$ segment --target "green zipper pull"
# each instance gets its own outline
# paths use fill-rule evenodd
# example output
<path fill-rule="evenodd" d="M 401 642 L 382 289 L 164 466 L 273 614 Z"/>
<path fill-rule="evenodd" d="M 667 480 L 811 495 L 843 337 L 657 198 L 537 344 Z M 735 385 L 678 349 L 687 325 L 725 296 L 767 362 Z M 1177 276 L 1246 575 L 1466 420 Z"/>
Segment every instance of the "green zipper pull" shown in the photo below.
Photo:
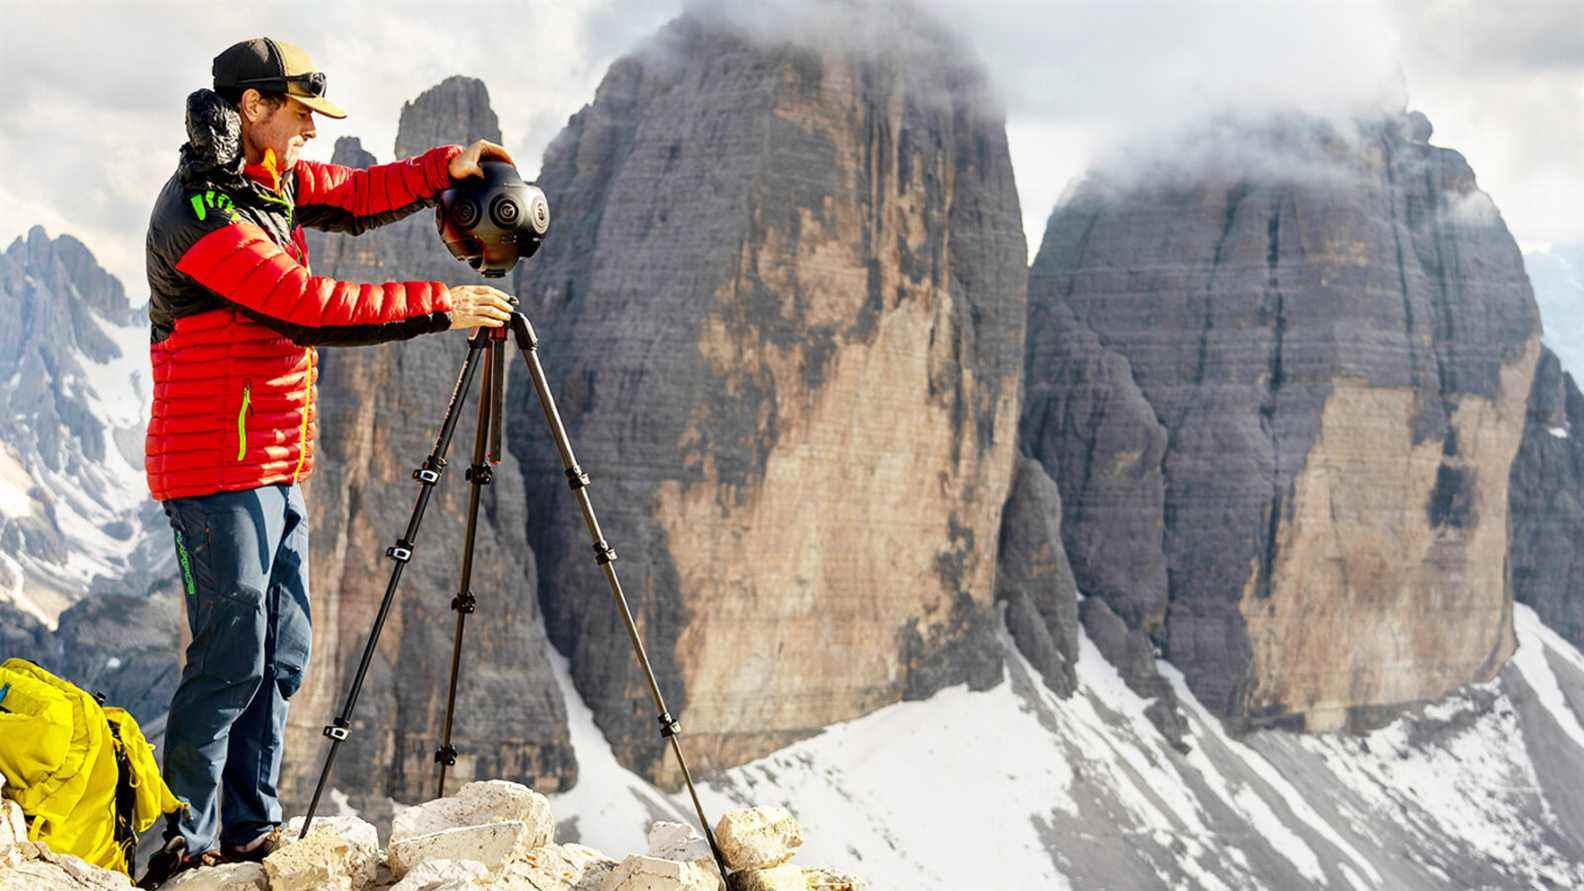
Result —
<path fill-rule="evenodd" d="M 236 461 L 242 461 L 246 450 L 246 428 L 245 424 L 247 411 L 250 405 L 251 389 L 251 384 L 247 383 L 244 387 L 242 403 L 238 413 L 237 422 L 239 444 Z"/>

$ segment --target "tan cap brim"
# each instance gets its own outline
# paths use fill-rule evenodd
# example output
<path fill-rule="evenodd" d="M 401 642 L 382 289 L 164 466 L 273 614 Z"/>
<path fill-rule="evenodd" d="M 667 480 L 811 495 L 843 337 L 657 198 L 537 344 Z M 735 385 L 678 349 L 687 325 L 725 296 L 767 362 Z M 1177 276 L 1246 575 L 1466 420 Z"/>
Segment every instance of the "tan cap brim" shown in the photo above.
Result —
<path fill-rule="evenodd" d="M 302 95 L 289 91 L 288 95 L 316 112 L 335 119 L 345 119 L 348 115 L 342 108 L 326 98 Z"/>

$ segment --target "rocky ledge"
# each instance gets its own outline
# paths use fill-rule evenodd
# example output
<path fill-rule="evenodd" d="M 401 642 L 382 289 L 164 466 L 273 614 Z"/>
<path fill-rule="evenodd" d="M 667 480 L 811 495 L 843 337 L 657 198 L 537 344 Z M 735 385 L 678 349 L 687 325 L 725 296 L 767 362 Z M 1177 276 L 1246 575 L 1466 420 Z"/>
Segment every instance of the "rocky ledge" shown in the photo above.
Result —
<path fill-rule="evenodd" d="M 261 863 L 228 864 L 185 872 L 163 886 L 166 891 L 304 891 L 311 889 L 418 891 L 503 888 L 525 891 L 723 891 L 707 842 L 690 825 L 656 821 L 649 830 L 647 851 L 618 860 L 584 845 L 556 843 L 548 799 L 522 784 L 495 780 L 465 784 L 455 795 L 406 809 L 395 815 L 388 844 L 382 850 L 375 827 L 354 815 L 318 818 L 301 840 L 302 817 L 293 818 L 281 831 L 278 847 Z M 731 891 L 856 891 L 869 887 L 865 880 L 826 869 L 801 866 L 790 862 L 804 841 L 801 827 L 785 808 L 765 807 L 728 812 L 718 822 L 714 833 L 731 873 Z M 20 808 L 12 801 L 0 801 L 0 890 L 131 888 L 127 877 L 28 841 Z"/>

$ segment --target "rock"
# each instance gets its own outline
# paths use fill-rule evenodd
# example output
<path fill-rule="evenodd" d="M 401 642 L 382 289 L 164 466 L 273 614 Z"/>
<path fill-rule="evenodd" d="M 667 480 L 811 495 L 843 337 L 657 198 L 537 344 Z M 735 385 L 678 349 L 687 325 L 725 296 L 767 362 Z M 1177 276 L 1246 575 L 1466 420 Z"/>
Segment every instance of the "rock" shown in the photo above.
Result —
<path fill-rule="evenodd" d="M 618 865 L 616 861 L 591 848 L 576 844 L 558 845 L 553 844 L 534 849 L 505 865 L 501 873 L 501 881 L 511 887 L 524 887 L 533 891 L 598 891 Z"/>
<path fill-rule="evenodd" d="M 770 868 L 740 870 L 732 873 L 731 878 L 732 891 L 806 891 L 810 887 L 802 867 L 790 863 Z"/>
<path fill-rule="evenodd" d="M 384 552 L 410 515 L 417 486 L 410 473 L 430 450 L 467 350 L 460 339 L 439 335 L 381 347 L 319 350 L 320 441 L 306 495 L 311 514 L 311 589 L 314 593 L 314 661 L 294 702 L 281 784 L 282 799 L 305 805 L 319 776 L 324 750 L 320 727 L 340 709 L 392 569 Z M 448 789 L 474 779 L 532 777 L 541 793 L 570 788 L 577 776 L 561 693 L 551 669 L 539 611 L 535 562 L 527 543 L 528 509 L 516 457 L 508 453 L 481 494 L 471 587 L 478 607 L 467 626 L 463 674 L 459 680 L 453 734 L 459 761 L 448 771 Z M 457 583 L 470 487 L 463 478 L 471 453 L 477 417 L 477 384 L 460 415 L 448 456 L 451 469 L 429 500 L 419 558 L 405 566 L 401 588 L 355 710 L 357 745 L 343 747 L 335 764 L 334 784 L 381 829 L 385 797 L 416 802 L 433 796 L 434 751 L 441 745 L 455 616 L 449 605 Z M 358 237 L 308 230 L 313 272 L 351 281 L 436 280 L 457 284 L 487 281 L 448 254 L 435 235 L 433 213 L 420 205 L 411 216 Z M 448 78 L 402 107 L 394 157 L 409 157 L 439 144 L 502 139 L 485 84 L 472 78 Z M 355 140 L 338 140 L 335 162 L 363 167 L 375 159 Z M 416 596 L 421 591 L 447 591 L 446 596 Z"/>
<path fill-rule="evenodd" d="M 449 891 L 453 889 L 486 888 L 491 886 L 490 871 L 483 863 L 472 860 L 429 859 L 412 868 L 390 891 Z"/>
<path fill-rule="evenodd" d="M 336 888 L 345 891 L 361 891 L 374 885 L 378 876 L 380 857 L 377 832 L 371 824 L 352 816 L 316 817 L 306 839 L 298 840 L 303 822 L 303 817 L 292 818 L 282 831 L 283 844 L 264 859 L 271 891 L 306 891 L 319 888 Z"/>
<path fill-rule="evenodd" d="M 1315 731 L 1367 728 L 1470 682 L 1490 681 L 1514 649 L 1512 614 L 1504 570 L 1508 549 L 1508 474 L 1519 445 L 1538 348 L 1538 317 L 1516 244 L 1461 154 L 1417 140 L 1428 128 L 1398 115 L 1343 124 L 1288 115 L 1178 132 L 1160 140 L 1172 147 L 1142 155 L 1121 150 L 1106 159 L 1054 211 L 1030 275 L 1029 394 L 1022 434 L 1061 488 L 1068 553 L 1079 585 L 1161 649 L 1205 706 L 1238 729 L 1273 725 Z M 1066 399 L 1096 380 L 1091 406 L 1128 413 L 1114 446 L 1095 436 L 1097 417 Z M 1070 536 L 1084 536 L 1122 570 L 1112 584 L 1093 585 L 1086 576 L 1097 564 Z M 1114 511 L 1091 499 L 1096 478 L 1112 488 Z M 1092 444 L 1102 444 L 1096 461 L 1080 463 Z"/>
<path fill-rule="evenodd" d="M 1105 659 L 1115 667 L 1130 690 L 1141 697 L 1154 701 L 1144 710 L 1147 716 L 1178 751 L 1185 753 L 1189 750 L 1185 740 L 1189 727 L 1179 707 L 1175 691 L 1158 670 L 1153 643 L 1140 631 L 1130 629 L 1100 598 L 1089 598 L 1079 606 L 1084 629 Z"/>
<path fill-rule="evenodd" d="M 54 891 L 58 889 L 103 889 L 107 891 L 118 891 L 131 888 L 130 879 L 124 874 L 89 864 L 77 856 L 55 852 L 46 845 L 25 842 L 15 848 L 22 854 L 22 860 L 0 871 L 0 891 Z"/>
<path fill-rule="evenodd" d="M 662 821 L 658 821 L 652 824 L 647 836 L 648 856 L 683 861 L 691 861 L 703 858 L 708 859 L 713 857 L 707 841 L 690 824 Z"/>
<path fill-rule="evenodd" d="M 7 846 L 12 846 L 28 839 L 28 830 L 25 815 L 20 805 L 9 799 L 0 799 L 0 847 Z"/>
<path fill-rule="evenodd" d="M 1086 596 L 1101 598 L 1131 626 L 1151 634 L 1164 633 L 1168 589 L 1163 537 L 1165 485 L 1163 466 L 1168 436 L 1135 381 L 1127 359 L 1102 344 L 1095 332 L 1075 318 L 1069 305 L 1048 295 L 1065 292 L 1066 284 L 1050 261 L 1037 262 L 1030 272 L 1031 297 L 1025 407 L 1019 434 L 1020 450 L 1039 461 L 1049 477 L 1057 483 L 1062 514 L 1059 529 L 1077 588 Z"/>
<path fill-rule="evenodd" d="M 867 891 L 869 883 L 860 877 L 818 867 L 805 867 L 804 876 L 810 891 Z"/>
<path fill-rule="evenodd" d="M 685 12 L 657 37 L 612 65 L 595 97 L 547 148 L 538 181 L 552 198 L 555 232 L 522 271 L 516 291 L 543 340 L 544 368 L 571 442 L 595 481 L 591 493 L 605 537 L 623 557 L 621 577 L 666 701 L 681 705 L 688 761 L 698 774 L 746 762 L 809 736 L 815 729 L 962 682 L 981 690 L 1002 678 L 993 602 L 995 538 L 1012 473 L 1028 259 L 1001 109 L 973 55 L 923 13 L 893 16 L 874 4 L 789 5 L 844 33 L 888 33 L 875 47 L 799 44 L 794 26 L 772 42 L 746 38 L 719 17 Z M 521 363 L 512 363 L 511 448 L 523 467 L 547 630 L 620 761 L 671 789 L 681 778 L 650 713 L 629 706 L 650 696 L 622 625 L 611 622 L 605 582 Z"/>
<path fill-rule="evenodd" d="M 244 862 L 205 867 L 183 872 L 161 886 L 162 891 L 270 891 L 270 881 L 267 869 L 262 863 Z"/>
<path fill-rule="evenodd" d="M 721 817 L 715 830 L 715 837 L 729 868 L 733 870 L 764 869 L 781 865 L 791 859 L 804 841 L 802 830 L 795 818 L 784 807 L 768 806 L 730 811 Z"/>
<path fill-rule="evenodd" d="M 717 891 L 720 885 L 719 874 L 708 873 L 696 864 L 631 854 L 604 878 L 600 891 Z"/>
<path fill-rule="evenodd" d="M 553 841 L 554 823 L 547 798 L 522 784 L 503 780 L 490 780 L 466 784 L 453 795 L 405 809 L 392 820 L 391 841 L 463 827 L 514 821 L 524 824 L 526 832 L 519 842 L 523 849 L 539 847 Z"/>
<path fill-rule="evenodd" d="M 1061 536 L 1062 506 L 1058 488 L 1038 461 L 1020 456 L 1008 500 L 1003 511 L 998 547 L 997 599 L 1008 602 L 1006 620 L 1010 632 L 1024 656 L 1039 671 L 1048 688 L 1065 698 L 1075 690 L 1078 652 L 1078 620 L 1077 589 Z"/>
<path fill-rule="evenodd" d="M 393 839 L 389 847 L 388 862 L 392 875 L 400 879 L 422 862 L 433 859 L 452 860 L 476 860 L 493 871 L 515 856 L 522 854 L 536 846 L 526 844 L 525 840 L 533 837 L 535 829 L 521 821 L 504 821 L 495 823 L 459 827 L 426 834 Z"/>
<path fill-rule="evenodd" d="M 1547 349 L 1542 352 L 1530 397 L 1524 436 L 1510 474 L 1510 568 L 1515 600 L 1533 608 L 1544 622 L 1576 646 L 1584 647 L 1584 551 L 1577 546 L 1584 538 L 1584 398 L 1571 375 L 1564 372 L 1557 356 Z"/>
<path fill-rule="evenodd" d="M 57 865 L 34 859 L 0 870 L 0 891 L 83 891 L 87 889 L 124 889 L 132 887 L 123 875 L 120 885 L 108 882 L 84 881 L 65 871 Z"/>

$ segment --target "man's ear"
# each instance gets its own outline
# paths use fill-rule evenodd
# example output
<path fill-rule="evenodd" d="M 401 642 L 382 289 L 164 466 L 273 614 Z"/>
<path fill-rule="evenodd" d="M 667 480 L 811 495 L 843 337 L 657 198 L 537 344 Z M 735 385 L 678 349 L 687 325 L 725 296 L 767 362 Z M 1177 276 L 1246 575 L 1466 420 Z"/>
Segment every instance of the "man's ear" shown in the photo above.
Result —
<path fill-rule="evenodd" d="M 261 100 L 262 95 L 257 89 L 249 88 L 242 93 L 239 102 L 239 109 L 244 120 L 250 123 L 256 123 L 262 116 L 263 108 Z"/>

